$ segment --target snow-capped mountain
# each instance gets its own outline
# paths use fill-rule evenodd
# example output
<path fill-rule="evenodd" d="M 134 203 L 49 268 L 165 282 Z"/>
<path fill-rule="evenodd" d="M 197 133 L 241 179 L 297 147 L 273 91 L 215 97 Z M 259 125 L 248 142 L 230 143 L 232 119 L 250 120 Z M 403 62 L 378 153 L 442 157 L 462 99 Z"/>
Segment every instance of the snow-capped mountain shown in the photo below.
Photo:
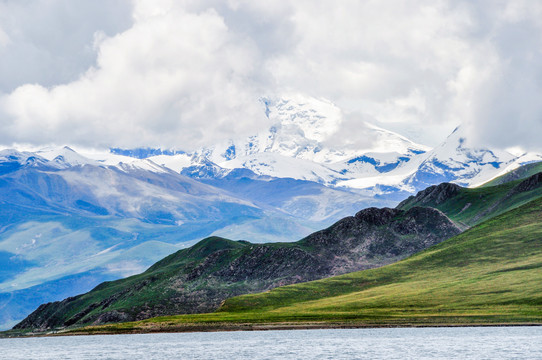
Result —
<path fill-rule="evenodd" d="M 301 96 L 293 96 L 286 98 L 263 98 L 264 111 L 272 124 L 267 130 L 246 138 L 229 140 L 191 153 L 150 156 L 149 160 L 197 179 L 218 179 L 225 176 L 234 169 L 248 169 L 258 175 L 313 181 L 331 187 L 363 190 L 374 196 L 386 196 L 397 200 L 409 193 L 413 193 L 428 186 L 446 181 L 468 186 L 480 184 L 516 167 L 531 161 L 541 161 L 542 157 L 536 154 L 527 154 L 516 156 L 505 151 L 491 150 L 470 143 L 460 127 L 434 149 L 413 142 L 403 136 L 368 123 L 362 124 L 359 136 L 364 137 L 359 143 L 366 146 L 355 146 L 330 141 L 341 128 L 345 116 L 338 107 L 329 101 Z"/>
<path fill-rule="evenodd" d="M 328 188 L 318 183 L 258 176 L 249 170 L 228 171 L 216 180 L 209 178 L 207 183 L 186 176 L 147 159 L 137 159 L 120 155 L 91 152 L 81 154 L 68 147 L 50 148 L 34 151 L 0 150 L 0 328 L 25 316 L 39 304 L 84 292 L 101 282 L 141 272 L 149 265 L 189 243 L 211 235 L 227 236 L 233 239 L 245 239 L 257 242 L 297 240 L 367 206 L 390 205 L 386 202 L 344 190 Z"/>
<path fill-rule="evenodd" d="M 76 152 L 69 147 L 41 149 L 36 152 L 19 155 L 38 166 L 47 160 L 58 168 L 88 165 L 102 165 L 115 167 L 123 171 L 145 170 L 157 173 L 171 171 L 199 180 L 220 179 L 237 169 L 246 169 L 258 176 L 277 178 L 290 178 L 315 182 L 329 187 L 361 190 L 370 195 L 398 192 L 413 192 L 443 181 L 455 182 L 466 187 L 480 184 L 525 163 L 542 160 L 542 156 L 535 154 L 525 154 L 517 156 L 505 151 L 487 149 L 470 143 L 460 126 L 434 149 L 413 142 L 401 135 L 367 123 L 362 124 L 359 136 L 363 138 L 357 146 L 331 141 L 340 129 L 344 120 L 344 115 L 338 107 L 327 100 L 298 95 L 286 97 L 267 97 L 260 100 L 264 111 L 272 125 L 265 130 L 248 137 L 229 140 L 191 152 L 178 150 L 140 149 L 127 150 L 113 149 L 109 152 Z"/>
<path fill-rule="evenodd" d="M 209 169 L 220 175 L 226 175 L 229 170 L 241 168 L 252 170 L 255 174 L 282 178 L 289 177 L 301 180 L 313 181 L 326 185 L 333 185 L 345 180 L 376 175 L 389 171 L 408 161 L 415 156 L 431 149 L 415 143 L 400 135 L 370 124 L 362 124 L 359 131 L 360 143 L 365 145 L 337 144 L 337 140 L 331 141 L 340 129 L 344 120 L 344 114 L 336 105 L 323 99 L 316 99 L 297 95 L 287 98 L 265 98 L 261 99 L 266 114 L 272 124 L 269 128 L 246 138 L 230 140 L 189 153 L 149 156 L 148 159 L 177 171 L 190 167 L 190 173 L 197 174 L 201 172 L 204 176 L 209 176 Z M 129 151 L 124 153 L 141 154 L 141 151 Z M 148 151 L 149 155 L 156 151 Z"/>
<path fill-rule="evenodd" d="M 414 189 L 424 188 L 433 184 L 443 182 L 454 182 L 463 186 L 469 186 L 475 184 L 482 183 L 497 176 L 505 170 L 509 168 L 519 166 L 521 160 L 507 151 L 493 150 L 485 148 L 473 146 L 465 135 L 462 127 L 458 127 L 449 135 L 445 141 L 431 151 L 427 153 L 423 161 L 412 175 L 407 178 L 404 182 Z"/>
<path fill-rule="evenodd" d="M 479 185 L 529 162 L 542 161 L 542 155 L 528 153 L 517 156 L 505 151 L 494 149 L 493 150 L 470 143 L 462 127 L 458 127 L 449 135 L 445 141 L 426 154 L 423 160 L 414 173 L 404 180 L 403 183 L 416 191 L 437 183 L 446 182 L 453 182 L 466 187 Z"/>
<path fill-rule="evenodd" d="M 361 124 L 358 135 L 361 139 L 358 145 L 342 144 L 335 139 L 344 121 L 344 114 L 337 106 L 326 100 L 297 95 L 288 97 L 261 98 L 263 109 L 271 124 L 267 129 L 248 137 L 229 140 L 191 152 L 179 150 L 141 149 L 126 150 L 114 149 L 109 152 L 99 152 L 85 151 L 78 153 L 67 147 L 60 150 L 54 148 L 40 149 L 27 161 L 35 161 L 38 167 L 42 158 L 54 163 L 59 168 L 88 165 L 103 165 L 115 167 L 123 171 L 144 170 L 158 173 L 171 171 L 199 180 L 222 179 L 235 169 L 247 169 L 257 175 L 275 178 L 289 178 L 314 182 L 330 187 L 362 191 L 364 195 L 372 197 L 377 196 L 395 200 L 434 184 L 446 181 L 468 186 L 480 184 L 525 163 L 542 160 L 541 156 L 534 154 L 514 155 L 505 151 L 487 149 L 470 143 L 460 127 L 434 149 L 413 142 L 403 136 L 368 123 Z"/>
<path fill-rule="evenodd" d="M 360 126 L 358 143 L 344 144 L 337 140 L 345 118 L 340 109 L 329 101 L 300 96 L 283 98 L 262 98 L 262 105 L 271 125 L 253 136 L 230 140 L 194 151 L 150 149 L 113 149 L 109 151 L 84 150 L 65 147 L 23 150 L 0 150 L 0 308 L 0 326 L 24 317 L 38 304 L 63 298 L 88 290 L 100 282 L 139 272 L 152 263 L 191 241 L 214 235 L 257 242 L 297 240 L 310 233 L 369 206 L 392 206 L 418 190 L 442 182 L 453 182 L 466 186 L 478 185 L 528 162 L 542 161 L 542 156 L 535 154 L 518 155 L 477 146 L 458 128 L 434 149 L 413 142 L 398 134 L 370 124 Z"/>
<path fill-rule="evenodd" d="M 369 152 L 390 154 L 394 153 L 406 155 L 413 151 L 417 153 L 430 150 L 422 145 L 416 144 L 402 136 L 369 124 L 361 124 L 358 136 L 365 137 L 364 141 L 358 141 L 364 145 L 340 144 L 328 142 L 340 129 L 344 120 L 344 116 L 339 108 L 328 100 L 303 97 L 298 95 L 286 99 L 282 98 L 275 99 L 265 98 L 261 100 L 265 107 L 264 111 L 272 124 L 268 129 L 259 133 L 244 139 L 231 140 L 227 142 L 202 149 L 198 153 L 215 163 L 228 168 L 233 168 L 227 165 L 229 161 L 263 153 L 272 153 L 286 157 L 305 160 L 320 164 L 331 164 L 346 161 Z"/>
<path fill-rule="evenodd" d="M 338 183 L 338 186 L 343 186 L 348 188 L 369 189 L 381 194 L 398 192 L 402 194 L 413 193 L 432 185 L 444 182 L 452 182 L 467 187 L 480 185 L 494 178 L 529 162 L 542 161 L 542 156 L 530 153 L 517 156 L 503 150 L 492 150 L 470 144 L 468 139 L 462 127 L 458 127 L 439 145 L 430 151 L 413 157 L 409 162 L 402 164 L 395 169 L 379 176 L 353 179 Z"/>

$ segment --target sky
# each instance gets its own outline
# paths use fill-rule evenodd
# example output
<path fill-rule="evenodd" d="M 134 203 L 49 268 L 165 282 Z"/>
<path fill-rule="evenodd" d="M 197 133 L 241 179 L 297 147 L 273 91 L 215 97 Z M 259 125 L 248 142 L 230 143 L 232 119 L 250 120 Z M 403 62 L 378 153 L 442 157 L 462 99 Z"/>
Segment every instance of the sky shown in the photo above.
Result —
<path fill-rule="evenodd" d="M 299 94 L 328 100 L 339 106 L 344 116 L 340 131 L 362 136 L 364 120 L 398 132 L 419 143 L 435 147 L 457 126 L 462 125 L 471 143 L 498 148 L 518 147 L 531 151 L 542 151 L 542 1 L 525 0 L 503 1 L 422 0 L 345 1 L 163 0 L 0 0 L 0 144 L 69 145 L 103 148 L 147 146 L 190 150 L 229 138 L 250 135 L 270 125 L 259 98 Z"/>

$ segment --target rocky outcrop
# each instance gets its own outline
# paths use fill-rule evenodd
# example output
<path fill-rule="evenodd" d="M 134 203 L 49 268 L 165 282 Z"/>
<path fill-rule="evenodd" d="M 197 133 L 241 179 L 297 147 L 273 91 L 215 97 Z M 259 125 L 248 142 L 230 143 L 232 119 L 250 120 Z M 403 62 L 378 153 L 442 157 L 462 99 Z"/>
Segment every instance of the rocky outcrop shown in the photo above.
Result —
<path fill-rule="evenodd" d="M 542 172 L 540 172 L 529 177 L 518 184 L 514 189 L 517 192 L 525 192 L 529 191 L 534 190 L 540 187 L 542 183 Z"/>
<path fill-rule="evenodd" d="M 414 196 L 409 197 L 398 205 L 397 208 L 405 208 L 409 204 L 415 203 L 419 206 L 436 206 L 454 197 L 461 191 L 462 187 L 458 185 L 451 183 L 442 183 L 438 185 L 431 186 L 419 192 Z"/>
<path fill-rule="evenodd" d="M 331 227 L 313 234 L 300 241 L 300 243 L 315 249 L 320 258 L 325 258 L 330 267 L 330 275 L 336 275 L 353 271 L 381 266 L 399 260 L 460 233 L 460 229 L 440 211 L 432 208 L 415 207 L 406 211 L 397 209 L 383 208 L 384 209 L 370 208 L 360 211 L 353 217 L 343 219 Z"/>
<path fill-rule="evenodd" d="M 130 278 L 101 284 L 89 293 L 52 303 L 44 304 L 14 328 L 29 328 L 42 330 L 67 326 L 138 320 L 161 315 L 208 312 L 217 309 L 225 299 L 237 295 L 264 291 L 279 286 L 313 280 L 359 270 L 377 267 L 399 260 L 459 233 L 459 228 L 442 213 L 434 208 L 415 207 L 408 210 L 371 208 L 360 211 L 355 216 L 344 218 L 327 229 L 315 233 L 295 243 L 254 244 L 244 241 L 237 242 L 215 237 L 203 240 L 191 248 L 179 251 L 157 263 L 144 273 Z"/>

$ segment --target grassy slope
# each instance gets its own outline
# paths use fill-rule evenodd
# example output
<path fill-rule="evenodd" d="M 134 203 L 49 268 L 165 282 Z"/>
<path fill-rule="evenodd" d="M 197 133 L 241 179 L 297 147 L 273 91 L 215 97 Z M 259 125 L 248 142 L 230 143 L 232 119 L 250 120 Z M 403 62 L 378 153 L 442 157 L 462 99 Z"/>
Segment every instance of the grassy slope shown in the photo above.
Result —
<path fill-rule="evenodd" d="M 212 327 L 218 324 L 223 327 L 237 323 L 344 323 L 353 325 L 478 324 L 505 323 L 542 323 L 542 198 L 485 222 L 451 239 L 400 262 L 383 267 L 311 282 L 277 288 L 264 293 L 240 296 L 227 300 L 218 312 L 209 314 L 175 316 L 149 319 L 141 322 L 118 324 L 84 329 L 89 332 L 155 331 L 180 330 L 192 326 Z"/>
<path fill-rule="evenodd" d="M 476 225 L 495 216 L 505 213 L 505 212 L 527 203 L 532 200 L 542 196 L 542 186 L 535 187 L 532 191 L 517 191 L 516 189 L 524 180 L 523 178 L 498 185 L 473 188 L 460 188 L 458 194 L 440 203 L 432 202 L 428 202 L 421 204 L 416 197 L 412 196 L 400 204 L 398 208 L 406 210 L 414 206 L 427 206 L 436 208 L 440 210 L 456 223 L 467 227 Z"/>
<path fill-rule="evenodd" d="M 470 225 L 478 223 L 483 220 L 517 207 L 532 199 L 542 195 L 542 187 L 535 185 L 534 190 L 518 192 L 514 190 L 523 180 L 518 180 L 503 184 L 471 189 L 461 188 L 458 194 L 440 204 L 423 204 L 427 206 L 434 205 L 457 222 Z M 246 244 L 223 239 L 215 243 L 216 239 L 208 242 L 204 241 L 194 247 L 170 256 L 149 269 L 148 273 L 154 270 L 164 278 L 168 278 L 168 273 L 173 274 L 180 264 L 192 262 L 200 263 L 206 254 L 215 250 L 214 246 L 223 246 L 224 248 L 237 249 L 233 254 L 238 255 L 243 251 Z M 199 315 L 193 317 L 189 315 L 182 317 L 181 323 L 194 320 L 198 322 L 226 320 L 253 321 L 269 321 L 270 314 L 260 317 L 257 310 L 253 313 L 244 310 L 240 313 L 236 311 L 229 311 L 235 308 L 235 300 L 228 300 L 219 314 Z M 112 283 L 90 296 L 85 296 L 78 301 L 79 305 L 83 303 L 90 304 L 119 292 L 125 292 L 131 285 L 135 286 L 143 279 L 142 274 L 123 280 L 122 286 Z M 163 291 L 168 288 L 160 281 L 153 282 L 151 278 L 151 283 L 143 290 L 144 294 L 138 295 L 138 301 L 144 298 L 149 305 L 155 302 L 162 296 L 156 296 L 156 291 Z M 332 294 L 359 288 L 355 281 L 351 284 L 350 274 L 330 280 L 335 287 L 327 289 Z M 393 283 L 392 288 L 400 292 L 405 291 L 395 283 L 396 277 L 391 275 L 395 271 L 405 272 L 402 262 L 383 269 L 378 278 L 373 280 L 381 284 L 383 279 L 380 275 L 385 274 L 390 274 L 389 281 Z M 319 281 L 305 284 L 297 285 L 296 290 L 299 294 L 296 300 L 303 300 L 306 294 L 315 293 L 321 295 L 319 289 L 312 286 L 319 286 Z M 507 226 L 509 213 L 504 215 L 498 219 L 485 223 L 470 231 L 464 236 L 471 236 L 472 232 L 478 233 L 487 226 L 493 227 L 497 224 Z M 124 308 L 137 305 L 130 303 L 131 296 L 124 296 L 124 300 L 116 304 L 114 308 Z M 413 197 L 401 204 L 403 209 L 407 209 L 418 204 Z M 526 177 L 539 167 L 531 166 L 526 171 L 521 170 L 522 177 Z M 503 234 L 510 234 L 516 231 L 514 228 L 502 229 Z M 406 262 L 415 261 L 428 252 L 414 257 Z M 523 237 L 523 225 L 518 233 Z M 75 307 L 67 310 L 72 310 L 74 315 L 77 311 Z M 368 277 L 371 271 L 362 273 Z M 300 313 L 297 316 L 302 318 L 306 316 Z M 336 319 L 347 319 L 340 316 Z M 315 318 L 313 314 L 307 318 Z M 389 308 L 384 310 L 388 314 Z M 458 238 L 463 240 L 463 235 Z M 446 273 L 450 269 L 445 268 Z M 243 296 L 235 299 L 243 299 Z"/>
<path fill-rule="evenodd" d="M 535 162 L 537 163 L 532 163 L 524 165 L 512 171 L 498 177 L 482 185 L 482 187 L 486 187 L 504 184 L 504 183 L 516 180 L 523 179 L 527 178 L 539 172 L 542 172 L 542 162 Z"/>
<path fill-rule="evenodd" d="M 207 255 L 218 250 L 233 249 L 241 249 L 245 247 L 244 243 L 229 240 L 217 237 L 210 237 L 189 248 L 177 252 L 160 261 L 143 273 L 120 280 L 102 283 L 89 292 L 80 296 L 67 307 L 63 307 L 61 313 L 55 316 L 66 318 L 74 316 L 86 307 L 92 308 L 92 304 L 101 303 L 83 316 L 95 312 L 100 311 L 102 307 L 112 305 L 113 310 L 133 307 L 145 303 L 150 306 L 161 303 L 166 294 L 172 291 L 168 285 L 167 280 L 176 274 L 183 265 L 201 263 Z M 103 300 L 117 296 L 121 295 L 120 301 L 115 301 L 111 304 L 102 304 Z M 148 273 L 152 273 L 150 278 Z"/>
<path fill-rule="evenodd" d="M 278 286 L 323 278 L 367 268 L 385 265 L 408 256 L 454 235 L 460 231 L 443 215 L 434 209 L 414 208 L 406 212 L 397 209 L 365 209 L 355 216 L 344 219 L 327 229 L 311 235 L 295 243 L 252 244 L 247 242 L 237 242 L 215 237 L 202 240 L 191 248 L 182 250 L 163 259 L 141 274 L 124 279 L 101 284 L 90 292 L 58 302 L 42 305 L 15 328 L 49 329 L 90 324 L 122 322 L 159 316 L 186 313 L 206 313 L 216 310 L 225 299 L 244 294 L 260 292 Z"/>

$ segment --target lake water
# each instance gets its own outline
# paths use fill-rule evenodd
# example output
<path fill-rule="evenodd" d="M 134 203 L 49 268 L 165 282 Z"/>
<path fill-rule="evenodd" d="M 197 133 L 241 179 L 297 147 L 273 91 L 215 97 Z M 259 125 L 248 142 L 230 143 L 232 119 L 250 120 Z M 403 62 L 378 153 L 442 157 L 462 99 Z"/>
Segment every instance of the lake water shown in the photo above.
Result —
<path fill-rule="evenodd" d="M 42 338 L 0 339 L 0 359 L 207 359 L 478 359 L 542 359 L 542 327 L 473 327 L 469 328 L 408 328 L 266 331 L 162 334 L 83 336 Z"/>

